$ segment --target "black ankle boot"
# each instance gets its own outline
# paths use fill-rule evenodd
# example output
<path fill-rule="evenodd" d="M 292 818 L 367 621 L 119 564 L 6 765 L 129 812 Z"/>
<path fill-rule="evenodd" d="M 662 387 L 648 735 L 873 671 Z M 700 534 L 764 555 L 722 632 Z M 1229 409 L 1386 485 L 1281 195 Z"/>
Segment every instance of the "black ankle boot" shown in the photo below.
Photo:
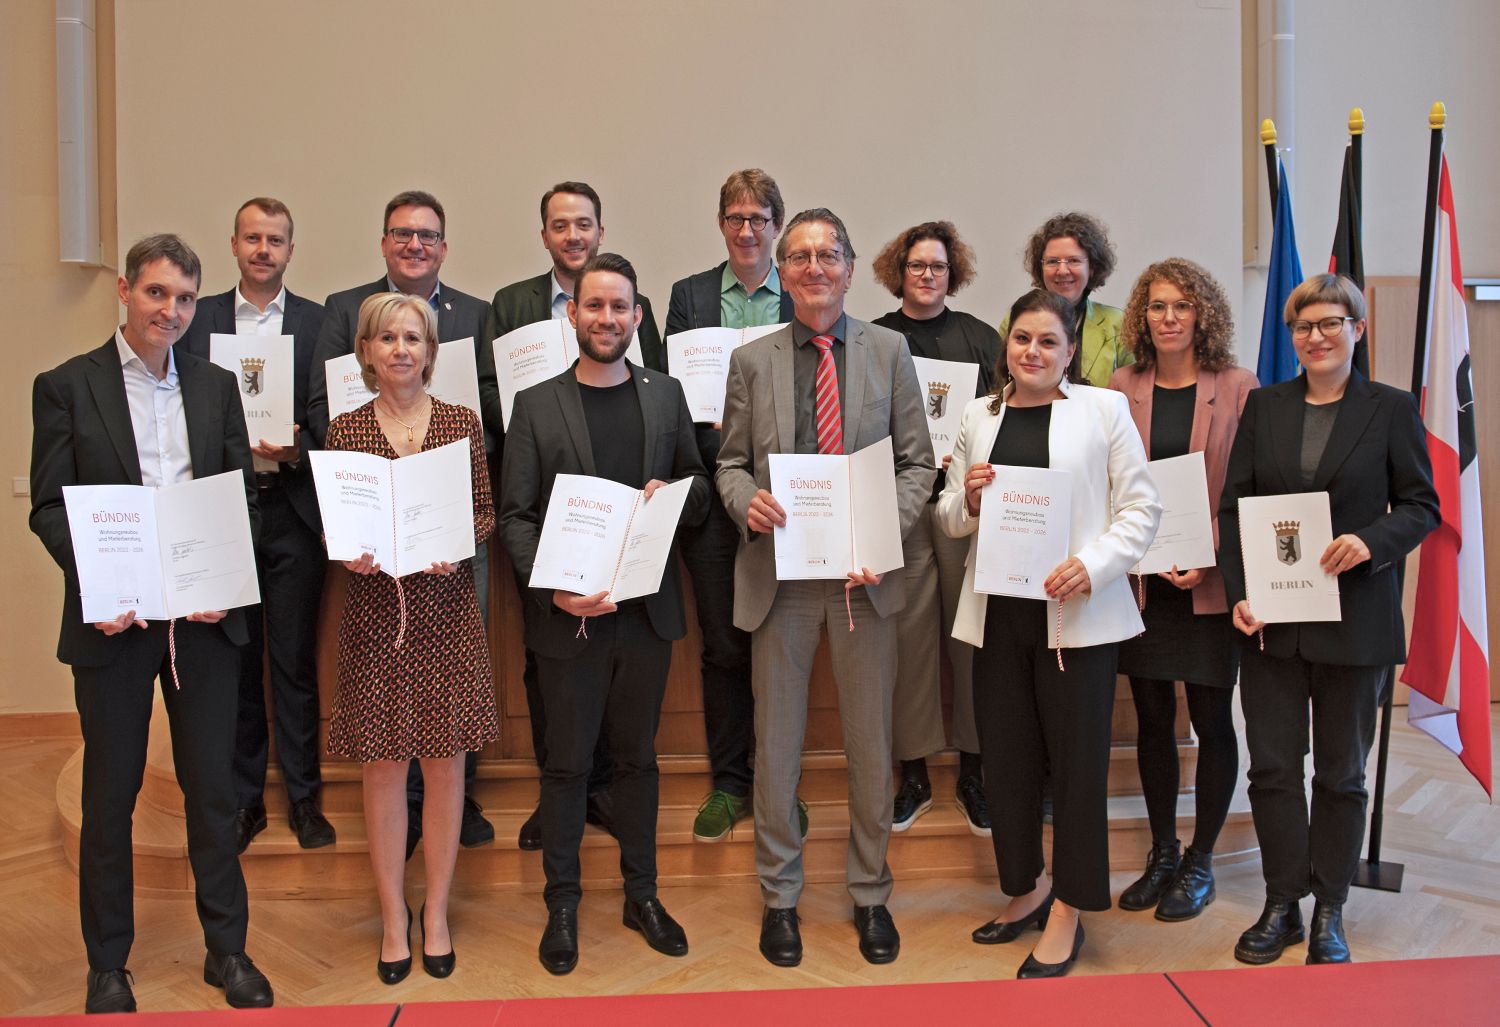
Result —
<path fill-rule="evenodd" d="M 1141 911 L 1155 906 L 1178 868 L 1180 857 L 1180 842 L 1175 839 L 1168 843 L 1153 841 L 1144 873 L 1122 893 L 1119 902 L 1120 908 L 1132 911 Z"/>
<path fill-rule="evenodd" d="M 1173 922 L 1188 920 L 1198 916 L 1216 897 L 1212 865 L 1212 854 L 1200 852 L 1190 846 L 1186 849 L 1173 879 L 1161 896 L 1156 908 L 1155 918 L 1162 921 Z"/>
<path fill-rule="evenodd" d="M 1286 946 L 1301 942 L 1304 938 L 1304 928 L 1299 904 L 1295 902 L 1280 902 L 1268 900 L 1259 920 L 1241 935 L 1234 949 L 1235 958 L 1242 962 L 1259 965 L 1273 962 L 1280 958 Z"/>
<path fill-rule="evenodd" d="M 1342 922 L 1342 905 L 1316 901 L 1308 939 L 1307 964 L 1347 963 L 1352 961 Z"/>

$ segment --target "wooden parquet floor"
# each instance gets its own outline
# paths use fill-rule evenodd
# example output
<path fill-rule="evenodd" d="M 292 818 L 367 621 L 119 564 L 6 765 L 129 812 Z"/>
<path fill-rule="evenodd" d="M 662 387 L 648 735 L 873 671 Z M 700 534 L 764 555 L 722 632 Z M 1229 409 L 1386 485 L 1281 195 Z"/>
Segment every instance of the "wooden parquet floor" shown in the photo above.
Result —
<path fill-rule="evenodd" d="M 754 884 L 663 888 L 662 901 L 687 929 L 693 951 L 684 960 L 661 957 L 620 924 L 620 892 L 588 891 L 581 909 L 581 963 L 571 976 L 553 979 L 536 962 L 535 946 L 546 917 L 539 896 L 479 890 L 457 892 L 452 923 L 459 957 L 455 976 L 440 982 L 417 972 L 395 989 L 378 984 L 373 969 L 380 928 L 374 898 L 252 900 L 249 951 L 273 981 L 279 1005 L 311 1005 L 951 981 L 1012 977 L 1036 935 L 1009 946 L 975 947 L 967 934 L 998 907 L 997 889 L 992 879 L 898 881 L 891 908 L 903 938 L 902 957 L 887 967 L 869 967 L 857 953 L 847 897 L 840 884 L 810 884 L 801 905 L 806 956 L 801 968 L 772 968 L 756 952 L 761 902 Z M 1385 858 L 1406 864 L 1405 888 L 1399 894 L 1355 889 L 1345 911 L 1356 959 L 1371 960 L 1500 953 L 1500 812 L 1436 743 L 1400 725 L 1398 710 L 1387 798 Z M 0 740 L 0 772 L 7 784 L 0 818 L 0 1015 L 81 1012 L 86 964 L 78 935 L 77 880 L 63 860 L 55 790 L 59 770 L 77 748 L 77 739 Z M 1236 936 L 1258 915 L 1263 895 L 1258 859 L 1219 869 L 1216 902 L 1195 922 L 1173 925 L 1119 910 L 1087 915 L 1088 941 L 1075 974 L 1238 968 L 1230 952 Z M 141 1010 L 222 1009 L 220 993 L 201 983 L 202 944 L 191 898 L 136 898 L 137 940 L 130 963 Z M 1112 880 L 1116 894 L 1135 875 L 1123 871 Z M 1300 963 L 1305 949 L 1296 945 L 1283 960 Z M 414 906 L 420 902 L 419 881 L 408 886 Z"/>

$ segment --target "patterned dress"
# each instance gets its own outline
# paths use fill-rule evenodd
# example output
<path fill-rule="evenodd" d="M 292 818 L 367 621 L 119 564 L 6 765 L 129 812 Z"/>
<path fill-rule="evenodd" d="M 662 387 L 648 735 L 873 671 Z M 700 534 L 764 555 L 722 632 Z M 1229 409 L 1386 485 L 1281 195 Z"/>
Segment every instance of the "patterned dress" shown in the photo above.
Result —
<path fill-rule="evenodd" d="M 339 632 L 337 689 L 330 722 L 329 753 L 364 761 L 451 757 L 459 752 L 476 751 L 498 738 L 499 730 L 485 630 L 478 610 L 471 561 L 465 560 L 452 575 L 414 573 L 400 579 L 408 618 L 401 647 L 396 647 L 400 610 L 396 580 L 384 572 L 350 576 L 347 601 Z M 494 531 L 494 513 L 479 421 L 470 409 L 433 399 L 424 452 L 467 437 L 471 443 L 475 538 L 481 542 Z M 368 452 L 391 460 L 398 457 L 379 424 L 371 402 L 334 419 L 327 432 L 326 449 Z"/>

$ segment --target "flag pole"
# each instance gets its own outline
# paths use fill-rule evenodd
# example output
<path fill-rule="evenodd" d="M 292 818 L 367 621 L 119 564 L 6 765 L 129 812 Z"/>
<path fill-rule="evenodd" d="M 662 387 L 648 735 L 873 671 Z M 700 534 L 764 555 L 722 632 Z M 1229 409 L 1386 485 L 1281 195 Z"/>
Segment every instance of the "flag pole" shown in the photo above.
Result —
<path fill-rule="evenodd" d="M 1268 118 L 1261 121 L 1260 138 L 1264 148 L 1272 216 L 1274 220 L 1278 199 L 1278 183 L 1279 177 L 1277 165 L 1276 147 L 1277 137 L 1273 120 Z"/>
<path fill-rule="evenodd" d="M 1365 123 L 1362 107 L 1351 107 L 1347 125 L 1350 134 L 1349 159 L 1353 210 L 1358 213 L 1350 230 L 1358 244 L 1351 252 L 1350 273 L 1362 291 L 1365 287 L 1362 254 L 1362 214 L 1364 210 L 1362 192 L 1362 148 Z M 1367 330 L 1366 336 L 1355 344 L 1354 366 L 1368 378 L 1372 377 L 1369 356 L 1369 335 Z"/>
<path fill-rule="evenodd" d="M 1418 306 L 1411 385 L 1411 393 L 1421 402 L 1426 359 L 1426 340 L 1432 304 L 1437 198 L 1440 181 L 1444 131 L 1446 117 L 1444 104 L 1436 102 L 1429 112 L 1430 142 L 1429 170 L 1419 286 L 1421 293 Z M 1383 830 L 1383 815 L 1395 676 L 1395 667 L 1388 670 L 1381 700 L 1381 721 L 1373 808 L 1371 816 L 1368 855 L 1359 865 L 1352 883 L 1356 886 L 1396 892 L 1401 890 L 1404 864 L 1380 861 Z M 1398 588 L 1404 584 L 1406 562 L 1404 558 L 1398 565 Z"/>
<path fill-rule="evenodd" d="M 1351 148 L 1354 194 L 1361 212 L 1364 210 L 1362 192 L 1362 147 L 1365 124 L 1363 112 L 1360 107 L 1353 107 L 1350 112 L 1348 127 L 1351 137 Z"/>

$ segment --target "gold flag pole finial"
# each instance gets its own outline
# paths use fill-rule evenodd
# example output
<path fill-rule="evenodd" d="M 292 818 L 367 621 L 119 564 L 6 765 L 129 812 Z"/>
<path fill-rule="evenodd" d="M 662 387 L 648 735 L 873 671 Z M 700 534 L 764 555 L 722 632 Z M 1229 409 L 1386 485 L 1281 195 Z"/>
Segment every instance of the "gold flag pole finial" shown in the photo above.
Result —
<path fill-rule="evenodd" d="M 1260 139 L 1263 145 L 1268 146 L 1274 146 L 1277 140 L 1276 129 L 1273 120 L 1268 118 L 1261 121 L 1260 132 Z"/>
<path fill-rule="evenodd" d="M 1441 130 L 1445 128 L 1446 114 L 1446 109 L 1444 104 L 1440 101 L 1433 103 L 1429 113 L 1429 125 L 1432 130 Z"/>
<path fill-rule="evenodd" d="M 1363 111 L 1360 107 L 1353 107 L 1350 112 L 1348 122 L 1348 128 L 1351 135 L 1359 136 L 1363 134 L 1365 126 Z"/>

